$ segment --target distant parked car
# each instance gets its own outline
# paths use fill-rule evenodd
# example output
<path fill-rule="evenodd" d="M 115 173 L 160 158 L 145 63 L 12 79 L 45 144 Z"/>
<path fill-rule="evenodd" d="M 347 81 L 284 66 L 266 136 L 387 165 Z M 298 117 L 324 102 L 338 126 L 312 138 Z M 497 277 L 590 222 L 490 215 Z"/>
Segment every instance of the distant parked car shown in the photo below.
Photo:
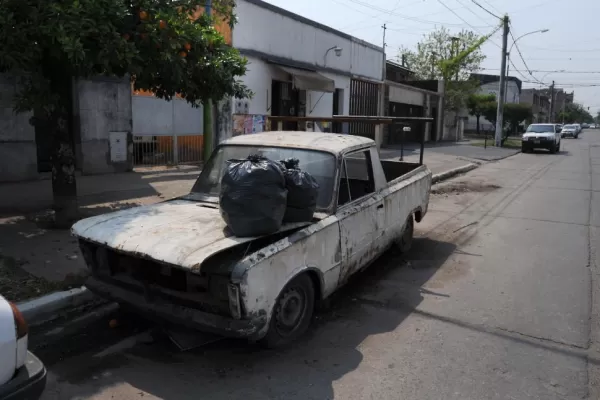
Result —
<path fill-rule="evenodd" d="M 0 295 L 0 400 L 17 400 L 21 399 L 34 400 L 40 397 L 45 387 L 46 381 L 46 370 L 41 361 L 28 350 L 28 327 L 22 315 L 15 305 L 9 302 Z"/>
<path fill-rule="evenodd" d="M 589 124 L 585 123 L 582 123 L 581 126 L 582 129 L 588 129 L 590 127 Z"/>
<path fill-rule="evenodd" d="M 532 124 L 527 128 L 526 132 L 522 137 L 522 152 L 526 153 L 538 148 L 548 149 L 552 153 L 557 153 L 560 149 L 560 145 L 561 133 L 556 124 L 551 124 Z"/>
<path fill-rule="evenodd" d="M 574 125 L 564 125 L 561 131 L 561 138 L 568 137 L 578 138 L 579 133 L 576 126 Z"/>
<path fill-rule="evenodd" d="M 577 133 L 581 133 L 582 129 L 582 125 L 578 123 L 576 123 L 572 124 L 576 127 L 577 131 Z"/>

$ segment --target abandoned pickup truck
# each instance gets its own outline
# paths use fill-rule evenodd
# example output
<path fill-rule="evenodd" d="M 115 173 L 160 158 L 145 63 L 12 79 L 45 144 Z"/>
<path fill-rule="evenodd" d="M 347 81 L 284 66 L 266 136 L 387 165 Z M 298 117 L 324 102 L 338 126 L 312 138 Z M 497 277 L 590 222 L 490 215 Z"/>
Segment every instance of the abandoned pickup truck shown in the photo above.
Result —
<path fill-rule="evenodd" d="M 79 240 L 82 253 L 92 273 L 86 284 L 90 290 L 152 319 L 228 336 L 248 338 L 270 347 L 285 345 L 301 335 L 308 327 L 316 305 L 345 283 L 351 275 L 366 267 L 388 248 L 396 244 L 402 252 L 408 250 L 412 241 L 414 220 L 420 222 L 427 212 L 432 174 L 425 165 L 393 161 L 381 161 L 374 141 L 365 137 L 328 133 L 292 132 L 267 132 L 235 137 L 225 141 L 216 148 L 188 195 L 157 204 L 119 211 L 82 220 L 73 226 L 72 231 Z M 303 170 L 311 174 L 319 183 L 317 209 L 311 222 L 286 224 L 275 234 L 253 238 L 233 236 L 220 215 L 218 202 L 221 180 L 229 159 L 241 159 L 256 154 L 274 160 L 297 158 Z"/>

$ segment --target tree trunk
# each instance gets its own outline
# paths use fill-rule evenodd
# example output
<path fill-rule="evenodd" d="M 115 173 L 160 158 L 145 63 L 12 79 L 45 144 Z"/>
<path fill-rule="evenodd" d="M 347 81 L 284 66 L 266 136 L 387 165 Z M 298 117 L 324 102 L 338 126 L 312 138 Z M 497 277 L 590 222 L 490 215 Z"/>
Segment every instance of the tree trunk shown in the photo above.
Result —
<path fill-rule="evenodd" d="M 55 226 L 61 228 L 69 228 L 78 218 L 78 209 L 77 192 L 75 176 L 75 155 L 73 147 L 72 132 L 72 81 L 71 76 L 53 75 L 51 83 L 53 93 L 57 95 L 55 99 L 56 103 L 50 105 L 43 111 L 38 111 L 39 118 L 35 117 L 35 122 L 43 124 L 45 132 L 51 136 L 51 151 L 53 206 L 55 213 Z"/>
<path fill-rule="evenodd" d="M 70 112 L 55 112 L 50 118 L 53 143 L 52 151 L 52 183 L 55 217 L 55 222 L 58 227 L 69 227 L 78 219 L 78 206 L 75 173 L 75 156 L 72 144 L 71 135 L 71 129 Z"/>
<path fill-rule="evenodd" d="M 476 133 L 478 137 L 480 134 L 480 117 L 478 114 L 476 117 Z"/>

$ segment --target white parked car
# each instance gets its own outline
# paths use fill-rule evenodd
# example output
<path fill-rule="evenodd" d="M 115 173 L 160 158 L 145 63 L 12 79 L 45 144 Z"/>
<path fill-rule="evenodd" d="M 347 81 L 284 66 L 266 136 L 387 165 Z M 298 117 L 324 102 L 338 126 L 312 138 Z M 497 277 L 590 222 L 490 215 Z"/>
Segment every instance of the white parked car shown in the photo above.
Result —
<path fill-rule="evenodd" d="M 577 127 L 574 125 L 568 124 L 570 125 L 564 125 L 561 131 L 561 138 L 568 137 L 578 138 L 579 133 Z"/>
<path fill-rule="evenodd" d="M 40 397 L 45 387 L 46 379 L 46 369 L 40 360 L 28 350 L 28 327 L 22 315 L 15 305 L 0 296 L 0 400 L 34 400 Z"/>
<path fill-rule="evenodd" d="M 525 153 L 529 152 L 537 148 L 547 149 L 552 153 L 557 153 L 560 149 L 561 130 L 560 130 L 558 125 L 548 123 L 546 124 L 532 124 L 527 128 L 526 132 L 522 137 L 522 152 Z"/>

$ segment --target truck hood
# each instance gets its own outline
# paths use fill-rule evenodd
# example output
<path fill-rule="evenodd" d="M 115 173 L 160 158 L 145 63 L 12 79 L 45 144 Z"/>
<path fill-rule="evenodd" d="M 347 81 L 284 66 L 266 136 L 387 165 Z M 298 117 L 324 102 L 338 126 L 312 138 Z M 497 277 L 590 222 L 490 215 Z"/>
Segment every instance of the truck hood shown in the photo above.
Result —
<path fill-rule="evenodd" d="M 235 237 L 221 217 L 218 206 L 185 200 L 174 200 L 147 206 L 143 206 L 115 212 L 81 220 L 72 226 L 72 233 L 79 238 L 107 246 L 116 250 L 174 265 L 187 269 L 197 269 L 203 261 L 212 255 L 231 247 L 257 239 L 256 237 Z M 291 230 L 310 223 L 285 224 L 279 232 Z"/>

